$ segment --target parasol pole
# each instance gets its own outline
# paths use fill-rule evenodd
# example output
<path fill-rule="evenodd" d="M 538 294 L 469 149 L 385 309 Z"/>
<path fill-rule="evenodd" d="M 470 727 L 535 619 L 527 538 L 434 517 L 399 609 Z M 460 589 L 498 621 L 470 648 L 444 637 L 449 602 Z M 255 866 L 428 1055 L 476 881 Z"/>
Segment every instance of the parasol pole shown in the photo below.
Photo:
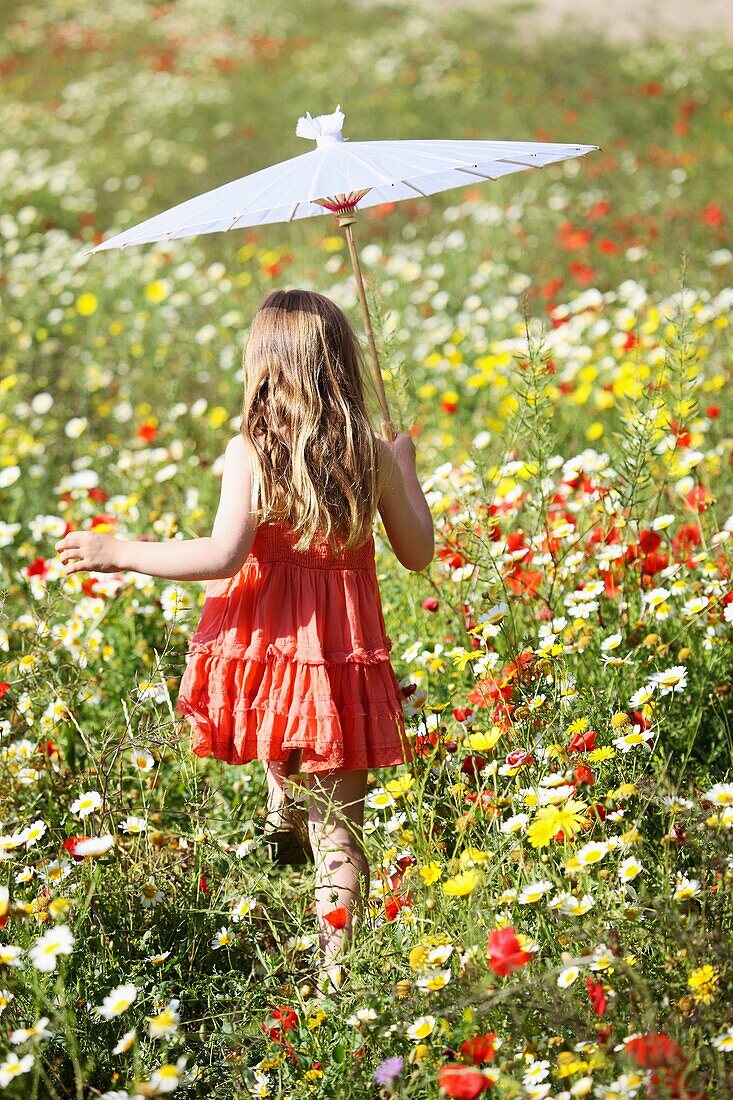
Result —
<path fill-rule="evenodd" d="M 382 436 L 389 441 L 393 441 L 397 433 L 389 412 L 377 349 L 372 327 L 365 290 L 352 228 L 356 220 L 354 198 L 361 198 L 366 191 L 354 193 L 348 197 L 344 196 L 325 200 L 313 200 L 320 205 L 325 205 L 337 218 L 339 227 L 344 229 L 355 277 L 357 290 L 362 312 L 373 368 L 374 377 L 382 413 Z"/>
<path fill-rule="evenodd" d="M 382 412 L 382 427 L 385 438 L 390 441 L 395 438 L 396 430 L 390 416 L 384 385 L 366 297 L 364 285 L 353 233 L 353 225 L 356 220 L 352 212 L 351 214 L 339 216 L 338 223 L 344 230 L 355 275 L 357 290 L 361 306 L 368 342 L 373 364 L 376 385 Z"/>

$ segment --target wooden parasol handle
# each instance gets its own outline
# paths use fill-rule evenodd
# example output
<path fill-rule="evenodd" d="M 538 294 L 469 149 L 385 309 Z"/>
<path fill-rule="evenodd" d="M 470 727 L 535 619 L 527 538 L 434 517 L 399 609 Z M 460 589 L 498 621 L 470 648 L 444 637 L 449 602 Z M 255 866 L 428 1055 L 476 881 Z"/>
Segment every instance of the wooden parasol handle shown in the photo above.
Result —
<path fill-rule="evenodd" d="M 352 213 L 338 215 L 338 225 L 344 229 L 356 280 L 356 284 L 364 321 L 373 367 L 376 386 L 382 413 L 382 433 L 388 441 L 393 441 L 397 433 L 389 412 L 383 380 L 367 302 L 363 280 L 353 234 L 353 225 L 356 219 Z"/>

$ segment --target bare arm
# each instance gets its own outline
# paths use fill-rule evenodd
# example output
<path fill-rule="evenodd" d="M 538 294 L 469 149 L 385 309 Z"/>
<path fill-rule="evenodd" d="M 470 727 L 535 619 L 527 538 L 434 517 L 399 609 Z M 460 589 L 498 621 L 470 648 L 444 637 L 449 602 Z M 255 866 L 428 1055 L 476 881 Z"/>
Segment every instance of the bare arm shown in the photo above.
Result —
<path fill-rule="evenodd" d="M 135 540 L 121 540 L 92 531 L 71 532 L 55 545 L 68 574 L 81 571 L 117 572 L 127 570 L 177 581 L 202 581 L 233 576 L 241 567 L 250 551 L 257 531 L 250 514 L 251 494 L 251 466 L 246 442 L 239 436 L 232 439 L 226 447 L 219 505 L 211 536 L 185 540 L 170 540 L 160 543 Z"/>
<path fill-rule="evenodd" d="M 390 443 L 380 439 L 381 489 L 379 509 L 389 541 L 400 563 L 411 571 L 420 571 L 427 568 L 434 556 L 434 529 L 433 518 L 416 474 L 414 441 L 405 433 L 398 433 L 396 439 Z"/>

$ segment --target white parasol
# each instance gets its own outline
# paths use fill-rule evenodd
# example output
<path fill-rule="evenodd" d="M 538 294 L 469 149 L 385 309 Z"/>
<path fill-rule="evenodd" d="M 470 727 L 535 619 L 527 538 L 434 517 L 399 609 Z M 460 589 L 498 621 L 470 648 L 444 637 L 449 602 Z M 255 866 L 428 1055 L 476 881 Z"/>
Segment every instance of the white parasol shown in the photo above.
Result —
<path fill-rule="evenodd" d="M 316 140 L 316 149 L 248 175 L 183 202 L 85 251 L 84 255 L 130 245 L 169 240 L 332 213 L 345 230 L 371 354 L 386 438 L 394 438 L 395 431 L 389 413 L 352 229 L 356 209 L 434 193 L 585 155 L 599 146 L 537 142 L 452 140 L 350 141 L 342 135 L 344 116 L 339 105 L 334 113 L 312 118 L 308 112 L 298 120 L 295 135 Z"/>

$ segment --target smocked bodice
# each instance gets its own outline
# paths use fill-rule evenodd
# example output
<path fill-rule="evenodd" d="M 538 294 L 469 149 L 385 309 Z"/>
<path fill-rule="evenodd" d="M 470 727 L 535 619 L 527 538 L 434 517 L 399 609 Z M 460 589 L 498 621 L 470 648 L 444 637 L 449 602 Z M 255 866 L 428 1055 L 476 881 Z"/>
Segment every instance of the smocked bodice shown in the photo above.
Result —
<path fill-rule="evenodd" d="M 313 542 L 307 550 L 300 551 L 293 548 L 297 538 L 289 524 L 281 523 L 263 523 L 258 527 L 253 545 L 245 565 L 250 561 L 262 563 L 275 562 L 289 562 L 295 565 L 309 568 L 332 569 L 373 569 L 375 564 L 375 547 L 373 533 L 359 546 L 335 554 L 325 539 L 320 539 Z"/>

